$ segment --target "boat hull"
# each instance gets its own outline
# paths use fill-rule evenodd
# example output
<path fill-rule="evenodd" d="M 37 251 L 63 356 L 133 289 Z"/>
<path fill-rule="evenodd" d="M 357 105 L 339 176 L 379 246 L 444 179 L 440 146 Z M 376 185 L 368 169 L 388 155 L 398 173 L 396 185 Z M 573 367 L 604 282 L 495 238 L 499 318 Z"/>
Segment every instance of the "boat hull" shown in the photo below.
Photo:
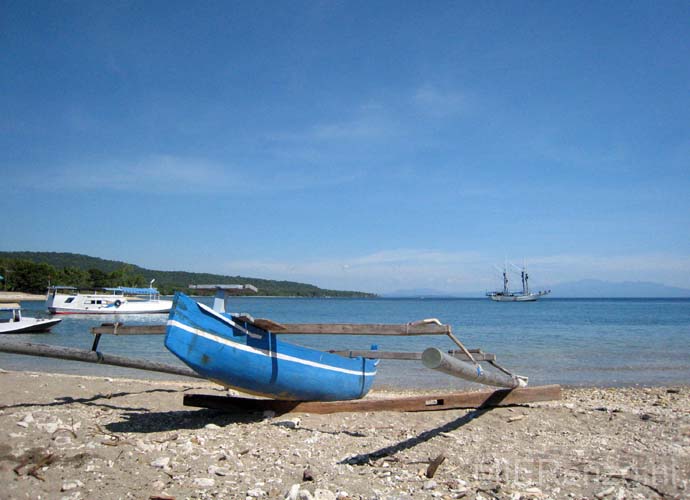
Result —
<path fill-rule="evenodd" d="M 119 307 L 109 306 L 105 306 L 83 309 L 73 309 L 61 307 L 48 307 L 48 313 L 56 315 L 68 315 L 79 314 L 90 315 L 135 314 L 165 314 L 169 313 L 172 303 L 171 301 L 160 301 L 162 303 L 154 308 L 150 304 L 144 308 L 137 308 L 121 306 Z M 167 303 L 171 305 L 162 304 Z"/>
<path fill-rule="evenodd" d="M 227 314 L 222 314 L 192 300 L 184 294 L 177 293 L 167 323 L 165 343 L 166 347 L 192 369 L 204 377 L 228 387 L 249 393 L 283 400 L 328 401 L 356 399 L 363 397 L 370 389 L 376 373 L 377 360 L 361 358 L 347 358 L 281 341 L 274 333 L 263 331 L 249 324 L 240 322 Z"/>
<path fill-rule="evenodd" d="M 0 323 L 0 334 L 13 334 L 24 333 L 47 332 L 54 326 L 62 321 L 61 319 L 41 319 L 24 317 L 18 322 Z"/>
<path fill-rule="evenodd" d="M 531 294 L 529 295 L 490 295 L 491 300 L 499 302 L 529 302 L 538 300 L 539 295 L 535 294 Z"/>
<path fill-rule="evenodd" d="M 46 300 L 46 306 L 49 313 L 57 315 L 72 314 L 111 314 L 167 314 L 172 306 L 172 301 L 156 299 L 150 300 L 138 300 L 115 294 L 86 294 L 76 293 L 72 294 L 54 293 L 49 293 Z"/>

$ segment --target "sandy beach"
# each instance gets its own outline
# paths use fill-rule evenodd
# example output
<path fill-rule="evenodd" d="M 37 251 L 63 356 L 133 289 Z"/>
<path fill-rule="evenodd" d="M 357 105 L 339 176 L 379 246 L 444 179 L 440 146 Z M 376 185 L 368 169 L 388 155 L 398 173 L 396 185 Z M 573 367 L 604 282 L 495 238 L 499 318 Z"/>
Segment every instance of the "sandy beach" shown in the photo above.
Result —
<path fill-rule="evenodd" d="M 42 301 L 46 299 L 45 295 L 33 294 L 21 292 L 16 292 L 0 291 L 0 302 L 8 302 L 31 301 Z"/>
<path fill-rule="evenodd" d="M 260 413 L 236 415 L 182 406 L 184 393 L 226 394 L 222 387 L 204 382 L 164 382 L 2 371 L 0 375 L 0 480 L 3 486 L 2 498 L 299 498 L 340 499 L 469 498 L 473 499 L 566 498 L 688 498 L 690 491 L 690 387 L 656 388 L 566 389 L 562 400 L 486 410 L 459 410 L 411 413 L 344 413 L 328 415 L 300 414 L 273 415 Z"/>

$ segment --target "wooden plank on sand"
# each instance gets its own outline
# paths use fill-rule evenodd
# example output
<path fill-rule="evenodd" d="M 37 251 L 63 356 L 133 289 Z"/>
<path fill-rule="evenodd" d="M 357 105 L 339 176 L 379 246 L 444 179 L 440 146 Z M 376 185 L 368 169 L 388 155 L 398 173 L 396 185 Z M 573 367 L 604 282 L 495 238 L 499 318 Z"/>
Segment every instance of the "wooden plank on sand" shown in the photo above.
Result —
<path fill-rule="evenodd" d="M 341 412 L 368 412 L 389 411 L 408 412 L 497 407 L 544 401 L 557 400 L 561 398 L 561 387 L 557 385 L 540 386 L 512 389 L 490 390 L 471 392 L 464 392 L 385 399 L 372 399 L 326 402 L 311 402 L 245 398 L 199 394 L 184 394 L 183 405 L 188 406 L 216 409 L 234 413 L 241 413 L 271 410 L 279 413 L 300 412 L 304 413 L 325 414 Z"/>

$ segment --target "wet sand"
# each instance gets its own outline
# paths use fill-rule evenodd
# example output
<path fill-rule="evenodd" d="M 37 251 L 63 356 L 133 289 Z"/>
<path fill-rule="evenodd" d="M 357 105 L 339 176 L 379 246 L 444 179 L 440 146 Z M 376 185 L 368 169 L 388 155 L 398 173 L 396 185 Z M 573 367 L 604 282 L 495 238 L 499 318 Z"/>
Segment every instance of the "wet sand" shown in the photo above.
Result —
<path fill-rule="evenodd" d="M 0 371 L 0 498 L 202 498 L 418 499 L 423 498 L 518 499 L 523 498 L 690 498 L 690 387 L 650 388 L 565 389 L 563 400 L 487 410 L 458 410 L 412 413 L 366 413 L 266 415 L 262 413 L 235 415 L 182 406 L 184 393 L 226 394 L 219 386 L 204 382 L 166 382 Z M 433 475 L 429 463 L 441 461 Z"/>

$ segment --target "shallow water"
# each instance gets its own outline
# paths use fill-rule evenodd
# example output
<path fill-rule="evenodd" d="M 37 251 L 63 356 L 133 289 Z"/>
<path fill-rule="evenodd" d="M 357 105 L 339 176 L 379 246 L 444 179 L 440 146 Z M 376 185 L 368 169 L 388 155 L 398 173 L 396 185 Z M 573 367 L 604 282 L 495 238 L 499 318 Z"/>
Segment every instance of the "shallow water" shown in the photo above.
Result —
<path fill-rule="evenodd" d="M 552 383 L 571 385 L 620 386 L 627 385 L 665 385 L 690 383 L 690 299 L 543 299 L 534 303 L 495 303 L 485 299 L 308 299 L 286 298 L 234 298 L 232 310 L 287 323 L 295 322 L 404 323 L 424 318 L 435 317 L 452 326 L 456 335 L 470 348 L 479 347 L 498 356 L 498 362 L 516 373 L 530 377 L 530 385 Z M 89 329 L 103 322 L 123 321 L 129 324 L 163 323 L 167 315 L 117 316 L 63 316 L 63 321 L 47 334 L 12 335 L 12 339 L 88 349 L 94 341 Z M 430 345 L 450 350 L 455 346 L 445 337 L 408 337 L 310 336 L 291 336 L 291 341 L 319 349 L 367 349 L 374 343 L 382 350 L 421 351 Z M 424 368 L 420 362 L 381 360 L 375 387 L 455 389 L 469 386 L 465 382 Z M 83 363 L 0 353 L 0 368 L 8 369 L 147 378 L 174 378 L 173 376 Z M 102 336 L 99 348 L 102 352 L 175 364 L 182 364 L 164 348 L 162 336 Z M 48 317 L 42 302 L 23 302 L 25 316 Z"/>

